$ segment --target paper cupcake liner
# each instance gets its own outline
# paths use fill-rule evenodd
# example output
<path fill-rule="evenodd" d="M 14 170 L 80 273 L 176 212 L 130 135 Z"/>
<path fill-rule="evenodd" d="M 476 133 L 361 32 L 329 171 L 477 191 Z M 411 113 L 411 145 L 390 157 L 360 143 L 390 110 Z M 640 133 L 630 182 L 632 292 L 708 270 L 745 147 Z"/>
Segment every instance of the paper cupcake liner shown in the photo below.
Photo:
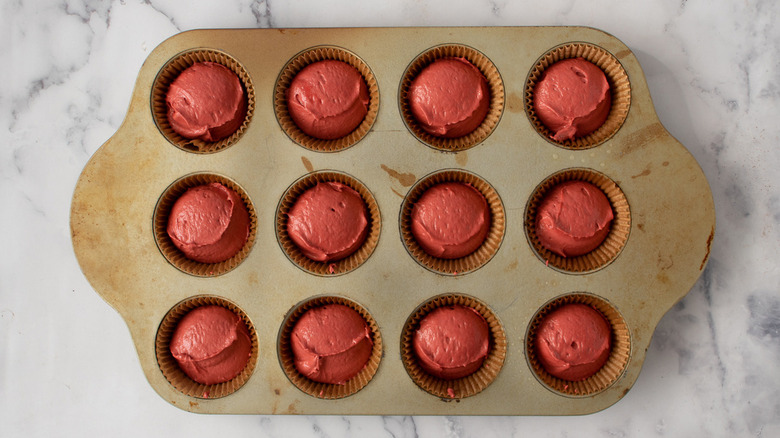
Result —
<path fill-rule="evenodd" d="M 549 266 L 567 273 L 581 274 L 596 271 L 606 266 L 616 259 L 628 241 L 631 225 L 631 216 L 628 201 L 619 186 L 607 176 L 591 169 L 577 168 L 563 170 L 548 177 L 535 189 L 526 206 L 525 223 L 525 230 L 528 241 L 540 259 Z M 614 216 L 609 233 L 601 245 L 589 253 L 574 257 L 563 257 L 549 250 L 543 246 L 536 232 L 536 218 L 538 206 L 548 192 L 557 185 L 567 181 L 582 181 L 592 183 L 603 191 L 610 203 Z"/>
<path fill-rule="evenodd" d="M 241 64 L 229 55 L 213 49 L 197 49 L 182 53 L 167 62 L 158 73 L 153 84 L 151 98 L 151 104 L 153 117 L 159 130 L 173 145 L 187 152 L 206 154 L 217 152 L 235 144 L 245 132 L 252 118 L 255 107 L 255 93 L 250 76 Z M 175 132 L 168 122 L 168 108 L 166 102 L 166 95 L 171 84 L 179 75 L 183 71 L 197 62 L 212 62 L 220 64 L 228 68 L 238 76 L 243 86 L 247 101 L 247 111 L 244 121 L 237 131 L 227 137 L 215 142 L 208 142 L 198 139 L 188 139 Z"/>
<path fill-rule="evenodd" d="M 498 375 L 502 368 L 506 357 L 507 341 L 504 329 L 498 318 L 486 304 L 471 296 L 460 294 L 444 294 L 432 298 L 417 308 L 406 321 L 401 336 L 401 358 L 407 372 L 416 385 L 425 391 L 437 397 L 444 399 L 460 399 L 476 395 L 489 386 Z M 460 379 L 449 380 L 441 379 L 427 373 L 419 364 L 413 345 L 413 338 L 421 320 L 435 308 L 457 305 L 473 308 L 485 319 L 489 327 L 489 351 L 481 367 L 473 373 Z"/>
<path fill-rule="evenodd" d="M 157 362 L 161 371 L 170 384 L 185 395 L 196 398 L 209 399 L 225 397 L 233 393 L 242 387 L 252 375 L 256 365 L 258 356 L 258 339 L 256 331 L 250 319 L 237 305 L 221 297 L 204 295 L 189 298 L 175 305 L 164 317 L 158 329 L 155 342 Z M 195 308 L 209 305 L 217 305 L 231 310 L 242 319 L 248 328 L 252 345 L 249 359 L 244 369 L 234 378 L 226 382 L 210 385 L 204 385 L 193 380 L 182 371 L 170 350 L 170 341 L 179 322 L 184 316 Z"/>
<path fill-rule="evenodd" d="M 545 139 L 566 149 L 579 150 L 595 147 L 610 138 L 620 129 L 628 114 L 631 101 L 631 87 L 627 73 L 616 57 L 602 48 L 592 44 L 578 42 L 564 44 L 556 47 L 544 54 L 536 63 L 529 73 L 525 88 L 525 106 L 526 112 L 533 126 Z M 612 100 L 610 112 L 602 126 L 593 132 L 585 136 L 563 141 L 559 141 L 552 138 L 553 134 L 538 118 L 533 107 L 534 99 L 534 89 L 544 70 L 556 62 L 565 59 L 583 57 L 603 70 L 609 82 Z"/>
<path fill-rule="evenodd" d="M 377 117 L 379 105 L 379 88 L 375 77 L 369 66 L 355 54 L 342 48 L 331 46 L 322 46 L 308 49 L 301 52 L 291 59 L 281 72 L 276 82 L 274 97 L 274 108 L 278 122 L 290 139 L 305 148 L 320 152 L 337 152 L 353 146 L 368 134 Z M 363 77 L 367 85 L 369 96 L 369 102 L 366 116 L 360 125 L 347 135 L 338 139 L 328 140 L 312 137 L 302 131 L 292 119 L 288 111 L 286 94 L 289 87 L 296 74 L 308 65 L 323 60 L 336 60 L 344 62 L 357 69 Z"/>
<path fill-rule="evenodd" d="M 430 147 L 440 150 L 454 152 L 466 150 L 479 144 L 489 137 L 497 125 L 503 112 L 505 99 L 503 81 L 499 72 L 490 59 L 482 53 L 475 49 L 464 45 L 448 44 L 430 48 L 413 60 L 404 73 L 399 90 L 399 103 L 401 114 L 408 128 L 416 138 Z M 479 69 L 486 78 L 490 94 L 490 104 L 488 113 L 480 126 L 466 136 L 455 138 L 445 138 L 432 135 L 423 129 L 412 114 L 408 99 L 409 88 L 412 82 L 421 71 L 430 64 L 440 58 L 457 57 L 466 59 Z"/>
<path fill-rule="evenodd" d="M 295 306 L 286 316 L 280 331 L 278 341 L 278 355 L 281 367 L 288 378 L 298 389 L 311 396 L 322 399 L 340 399 L 355 394 L 363 388 L 371 381 L 378 369 L 383 353 L 383 345 L 379 328 L 375 320 L 366 309 L 354 301 L 338 296 L 320 296 L 311 298 Z M 301 316 L 308 310 L 330 304 L 338 304 L 347 306 L 358 312 L 365 320 L 370 330 L 373 346 L 371 354 L 364 368 L 342 385 L 316 382 L 301 374 L 295 366 L 290 338 L 294 327 Z"/>
<path fill-rule="evenodd" d="M 495 189 L 482 178 L 472 173 L 457 169 L 445 169 L 426 176 L 412 187 L 403 202 L 400 215 L 400 230 L 402 240 L 409 254 L 422 266 L 434 272 L 445 275 L 461 275 L 474 271 L 488 262 L 497 252 L 502 242 L 505 231 L 505 213 L 502 201 Z M 445 259 L 432 256 L 421 247 L 414 237 L 411 230 L 411 213 L 415 204 L 426 190 L 440 183 L 453 182 L 468 183 L 482 193 L 486 200 L 490 209 L 491 217 L 491 224 L 487 235 L 481 246 L 469 255 L 455 259 Z"/>
<path fill-rule="evenodd" d="M 325 276 L 333 276 L 347 273 L 359 267 L 369 258 L 375 249 L 379 239 L 381 227 L 381 219 L 378 205 L 372 193 L 358 180 L 346 174 L 334 171 L 318 171 L 306 175 L 295 182 L 290 186 L 278 204 L 276 218 L 276 235 L 280 246 L 290 260 L 303 270 L 316 275 Z M 300 195 L 321 182 L 336 182 L 344 184 L 359 193 L 365 203 L 368 214 L 368 233 L 364 242 L 355 252 L 343 259 L 327 262 L 319 262 L 311 259 L 304 255 L 290 237 L 287 231 L 288 212 L 293 206 Z"/>
<path fill-rule="evenodd" d="M 181 178 L 170 185 L 164 192 L 158 201 L 154 211 L 153 220 L 153 227 L 156 244 L 165 258 L 174 266 L 183 272 L 200 277 L 211 277 L 224 274 L 234 269 L 247 257 L 253 246 L 257 230 L 257 215 L 253 205 L 245 190 L 232 180 L 224 176 L 211 173 L 196 173 Z M 250 222 L 250 231 L 247 240 L 242 249 L 230 258 L 220 263 L 202 263 L 187 258 L 183 252 L 176 247 L 167 232 L 168 219 L 174 203 L 190 188 L 214 182 L 219 183 L 235 191 L 241 198 L 246 206 Z"/>
<path fill-rule="evenodd" d="M 579 292 L 570 294 L 554 299 L 543 306 L 533 318 L 526 336 L 526 356 L 528 363 L 538 380 L 550 389 L 563 395 L 575 397 L 589 396 L 606 390 L 622 376 L 630 360 L 631 354 L 631 335 L 627 324 L 615 307 L 605 300 L 592 294 Z M 601 313 L 610 324 L 612 333 L 610 354 L 605 364 L 598 372 L 582 381 L 571 381 L 563 380 L 553 376 L 546 371 L 539 361 L 534 346 L 537 330 L 541 321 L 547 314 L 564 305 L 574 303 L 588 305 Z"/>

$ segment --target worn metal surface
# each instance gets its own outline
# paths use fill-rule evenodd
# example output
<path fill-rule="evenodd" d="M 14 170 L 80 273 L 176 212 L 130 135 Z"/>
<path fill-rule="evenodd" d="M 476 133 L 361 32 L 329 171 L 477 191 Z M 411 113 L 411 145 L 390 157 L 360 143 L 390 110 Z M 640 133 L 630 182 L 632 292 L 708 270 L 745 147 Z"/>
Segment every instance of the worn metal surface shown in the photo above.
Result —
<path fill-rule="evenodd" d="M 203 413 L 453 415 L 563 415 L 595 412 L 616 403 L 631 387 L 639 374 L 654 328 L 664 313 L 688 292 L 706 265 L 715 225 L 714 207 L 708 183 L 694 158 L 659 124 L 639 62 L 618 39 L 595 29 L 577 27 L 411 28 L 203 30 L 176 35 L 155 49 L 141 68 L 126 119 L 116 134 L 98 150 L 83 170 L 73 197 L 71 219 L 73 245 L 81 267 L 93 287 L 128 323 L 146 377 L 159 395 L 181 409 Z M 610 140 L 592 150 L 572 151 L 557 147 L 536 134 L 523 108 L 523 88 L 529 71 L 540 55 L 556 45 L 574 41 L 590 42 L 612 52 L 629 74 L 632 92 L 631 108 L 623 126 Z M 462 153 L 443 153 L 422 144 L 409 133 L 399 113 L 398 89 L 405 67 L 422 51 L 445 42 L 469 45 L 487 55 L 501 72 L 505 90 L 505 109 L 497 128 L 483 143 Z M 379 115 L 370 133 L 354 146 L 338 153 L 315 153 L 293 143 L 280 128 L 273 111 L 274 82 L 285 64 L 301 50 L 324 44 L 343 47 L 357 54 L 371 67 L 380 87 Z M 566 274 L 549 268 L 535 256 L 523 230 L 524 208 L 536 185 L 554 172 L 571 167 L 592 168 L 612 178 L 627 196 L 633 222 L 627 244 L 615 261 L 601 270 L 583 275 Z M 406 252 L 399 234 L 399 209 L 413 182 L 443 168 L 463 168 L 484 178 L 497 190 L 505 207 L 506 233 L 497 255 L 480 269 L 462 276 L 440 276 L 421 267 Z M 507 359 L 497 379 L 482 393 L 459 400 L 442 400 L 416 388 L 399 359 L 402 324 L 416 307 L 432 296 L 451 292 L 473 295 L 488 304 L 502 322 L 508 339 Z M 288 186 L 307 172 L 326 169 L 346 172 L 364 183 L 377 199 L 383 221 L 378 246 L 367 262 L 350 273 L 330 278 L 312 275 L 293 265 L 280 248 L 275 235 L 275 208 Z M 307 395 L 292 385 L 282 371 L 276 351 L 278 334 L 286 312 L 312 295 L 344 295 L 363 305 L 379 323 L 385 354 L 373 380 L 357 394 L 340 400 L 323 400 Z M 240 142 L 218 153 L 200 156 L 173 147 L 155 126 L 150 106 L 152 84 L 160 68 L 177 53 L 194 48 L 220 49 L 238 60 L 251 75 L 256 97 L 255 114 Z M 624 374 L 609 389 L 590 397 L 567 397 L 551 391 L 537 380 L 526 362 L 524 338 L 531 318 L 544 303 L 557 296 L 578 291 L 596 294 L 614 305 L 630 326 L 632 355 Z M 215 278 L 201 278 L 182 273 L 166 261 L 156 246 L 152 228 L 154 207 L 164 190 L 179 177 L 202 170 L 229 176 L 246 190 L 258 213 L 258 233 L 249 257 L 233 271 Z M 200 294 L 220 295 L 236 303 L 247 313 L 259 335 L 259 357 L 253 377 L 236 393 L 220 399 L 190 398 L 175 390 L 161 374 L 155 356 L 155 334 L 165 314 L 179 301 Z"/>

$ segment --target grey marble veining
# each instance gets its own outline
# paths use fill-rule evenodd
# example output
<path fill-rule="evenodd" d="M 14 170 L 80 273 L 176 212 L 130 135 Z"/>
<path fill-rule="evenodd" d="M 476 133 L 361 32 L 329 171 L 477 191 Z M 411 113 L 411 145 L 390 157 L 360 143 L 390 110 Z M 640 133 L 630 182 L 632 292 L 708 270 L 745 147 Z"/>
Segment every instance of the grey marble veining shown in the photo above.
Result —
<path fill-rule="evenodd" d="M 641 4 L 606 0 L 530 2 L 453 0 L 380 2 L 350 0 L 327 5 L 311 0 L 139 1 L 11 0 L 1 3 L 0 55 L 7 62 L 0 75 L 0 194 L 3 258 L 0 267 L 0 423 L 3 436 L 198 436 L 203 435 L 352 437 L 592 436 L 615 437 L 642 436 L 780 436 L 780 184 L 780 124 L 777 116 L 780 105 L 780 7 L 774 0 L 745 1 L 667 0 Z M 642 64 L 660 120 L 696 157 L 710 182 L 717 209 L 717 229 L 708 268 L 687 296 L 666 314 L 658 326 L 638 381 L 622 401 L 604 411 L 584 417 L 365 417 L 203 416 L 180 411 L 161 400 L 144 379 L 127 329 L 120 317 L 102 301 L 81 275 L 70 244 L 69 209 L 75 181 L 89 158 L 118 128 L 124 118 L 138 70 L 154 46 L 178 32 L 198 28 L 367 26 L 430 26 L 435 25 L 585 25 L 604 29 L 628 45 Z"/>

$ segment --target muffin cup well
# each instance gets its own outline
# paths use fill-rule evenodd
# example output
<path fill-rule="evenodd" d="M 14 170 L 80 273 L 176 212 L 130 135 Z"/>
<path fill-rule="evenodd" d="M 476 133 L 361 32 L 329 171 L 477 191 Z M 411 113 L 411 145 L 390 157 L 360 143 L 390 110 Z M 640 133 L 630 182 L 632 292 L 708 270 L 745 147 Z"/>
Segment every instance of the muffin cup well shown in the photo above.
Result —
<path fill-rule="evenodd" d="M 484 141 L 493 131 L 497 126 L 503 112 L 505 99 L 503 81 L 499 72 L 490 59 L 482 53 L 475 49 L 464 45 L 448 44 L 431 48 L 416 57 L 406 69 L 399 87 L 399 105 L 401 114 L 405 123 L 414 136 L 427 145 L 438 150 L 453 152 L 463 151 L 473 147 Z M 490 103 L 488 112 L 485 118 L 477 128 L 469 134 L 459 138 L 445 138 L 436 136 L 429 133 L 422 128 L 412 113 L 409 103 L 409 89 L 413 80 L 424 68 L 439 59 L 452 57 L 464 58 L 477 67 L 486 78 L 490 95 Z"/>
<path fill-rule="evenodd" d="M 252 118 L 255 108 L 255 94 L 251 78 L 243 66 L 233 58 L 225 53 L 211 49 L 196 49 L 181 53 L 166 63 L 158 73 L 153 83 L 151 97 L 152 115 L 159 130 L 173 145 L 187 152 L 206 154 L 217 152 L 235 144 L 245 132 Z M 187 68 L 198 62 L 211 62 L 223 65 L 235 73 L 239 78 L 243 87 L 247 103 L 246 115 L 242 124 L 237 131 L 227 137 L 215 142 L 208 142 L 198 139 L 188 139 L 175 132 L 168 121 L 168 107 L 166 101 L 166 96 L 171 83 Z"/>
<path fill-rule="evenodd" d="M 281 367 L 288 378 L 297 388 L 311 396 L 322 399 L 339 399 L 355 394 L 367 385 L 376 373 L 382 358 L 383 350 L 382 338 L 377 323 L 366 309 L 354 301 L 338 296 L 318 296 L 309 299 L 297 305 L 287 314 L 281 327 L 278 339 L 278 355 Z M 346 306 L 358 312 L 365 320 L 369 328 L 373 345 L 371 354 L 364 368 L 342 385 L 316 382 L 301 374 L 295 366 L 295 358 L 292 351 L 291 338 L 293 328 L 302 315 L 311 309 L 330 304 L 337 304 Z"/>
<path fill-rule="evenodd" d="M 291 59 L 283 69 L 276 81 L 274 97 L 274 108 L 277 120 L 281 127 L 290 139 L 305 148 L 320 152 L 337 152 L 353 146 L 368 134 L 377 117 L 379 105 L 379 88 L 375 77 L 369 66 L 355 54 L 340 47 L 327 46 L 309 48 L 301 52 Z M 346 136 L 331 140 L 321 139 L 310 136 L 302 131 L 295 123 L 290 116 L 287 104 L 287 92 L 296 74 L 308 65 L 324 60 L 335 60 L 344 62 L 355 68 L 362 76 L 368 89 L 369 101 L 366 115 L 361 124 Z"/>
<path fill-rule="evenodd" d="M 360 181 L 349 175 L 334 171 L 317 171 L 304 176 L 292 184 L 287 190 L 281 199 L 277 207 L 276 220 L 276 232 L 279 245 L 290 260 L 303 270 L 316 275 L 325 276 L 341 275 L 350 272 L 364 263 L 371 255 L 377 246 L 381 229 L 381 219 L 378 205 L 372 193 Z M 290 237 L 287 231 L 288 213 L 300 195 L 322 182 L 336 182 L 344 184 L 359 193 L 365 203 L 369 229 L 365 241 L 355 252 L 345 258 L 328 262 L 319 262 L 311 259 L 304 255 Z"/>
<path fill-rule="evenodd" d="M 631 225 L 631 216 L 628 201 L 619 186 L 607 176 L 591 169 L 575 168 L 562 170 L 548 177 L 535 189 L 526 206 L 525 221 L 525 230 L 528 241 L 539 258 L 547 265 L 567 273 L 581 274 L 596 271 L 606 266 L 616 259 L 628 241 Z M 609 233 L 600 246 L 589 253 L 574 257 L 563 257 L 549 250 L 543 246 L 536 232 L 536 219 L 538 206 L 550 190 L 559 184 L 568 181 L 584 181 L 595 185 L 605 194 L 612 208 L 614 216 Z"/>
<path fill-rule="evenodd" d="M 445 169 L 426 176 L 415 184 L 406 196 L 402 204 L 400 214 L 400 231 L 402 240 L 409 254 L 420 264 L 427 269 L 445 275 L 461 275 L 474 271 L 488 262 L 497 252 L 502 242 L 505 231 L 505 213 L 502 201 L 495 189 L 482 178 L 472 173 L 457 169 Z M 413 207 L 426 190 L 438 184 L 448 182 L 457 182 L 469 184 L 478 190 L 485 198 L 490 209 L 491 223 L 487 236 L 480 247 L 470 254 L 456 259 L 445 259 L 432 256 L 425 251 L 416 240 L 411 230 L 411 216 Z"/>
<path fill-rule="evenodd" d="M 232 180 L 224 176 L 210 173 L 195 173 L 181 178 L 170 185 L 164 192 L 158 201 L 153 214 L 153 227 L 156 244 L 165 258 L 174 266 L 183 272 L 200 277 L 210 277 L 224 274 L 235 268 L 247 257 L 251 250 L 255 240 L 257 229 L 257 216 L 254 207 L 245 190 Z M 173 205 L 188 189 L 215 182 L 219 183 L 235 191 L 243 201 L 249 214 L 250 228 L 247 240 L 243 247 L 232 257 L 222 262 L 216 263 L 203 263 L 192 260 L 186 257 L 183 252 L 176 247 L 167 232 L 168 221 Z"/>
<path fill-rule="evenodd" d="M 502 368 L 506 357 L 507 341 L 504 329 L 498 318 L 486 304 L 471 296 L 460 294 L 444 294 L 432 298 L 421 305 L 410 315 L 405 324 L 401 336 L 401 358 L 407 372 L 416 385 L 425 391 L 437 397 L 444 399 L 459 399 L 476 395 L 489 386 L 498 375 Z M 480 368 L 470 375 L 457 379 L 449 380 L 441 379 L 427 373 L 419 364 L 413 345 L 414 334 L 419 327 L 419 322 L 435 308 L 458 305 L 474 309 L 485 319 L 489 328 L 489 347 L 488 354 Z"/>
<path fill-rule="evenodd" d="M 620 129 L 628 114 L 631 102 L 631 87 L 627 73 L 616 57 L 609 52 L 598 46 L 589 43 L 575 42 L 558 46 L 545 53 L 535 64 L 529 73 L 524 92 L 525 109 L 528 117 L 534 127 L 545 139 L 566 149 L 578 150 L 592 148 L 602 143 L 611 137 Z M 585 136 L 563 141 L 559 141 L 552 138 L 553 134 L 539 119 L 534 109 L 534 90 L 545 69 L 560 60 L 579 57 L 583 58 L 599 67 L 605 74 L 610 87 L 612 101 L 610 111 L 605 121 L 601 127 Z"/>
<path fill-rule="evenodd" d="M 157 362 L 165 378 L 178 390 L 187 396 L 206 399 L 225 397 L 233 393 L 243 386 L 251 376 L 256 366 L 258 355 L 258 339 L 256 331 L 250 319 L 237 305 L 221 297 L 204 295 L 189 298 L 177 304 L 166 314 L 157 330 L 155 345 Z M 198 307 L 209 305 L 217 305 L 232 311 L 242 319 L 248 329 L 252 346 L 250 356 L 244 369 L 234 378 L 226 382 L 210 385 L 204 385 L 193 380 L 182 371 L 170 350 L 170 341 L 179 322 L 186 314 Z"/>
<path fill-rule="evenodd" d="M 526 337 L 526 357 L 530 367 L 539 381 L 550 389 L 563 395 L 575 397 L 589 396 L 603 391 L 608 388 L 622 376 L 630 360 L 631 354 L 631 335 L 627 324 L 617 309 L 604 299 L 588 293 L 573 293 L 550 300 L 536 314 L 530 323 Z M 579 381 L 569 381 L 560 379 L 549 374 L 540 363 L 535 350 L 534 344 L 538 327 L 542 319 L 551 312 L 567 304 L 586 304 L 601 313 L 609 323 L 612 332 L 610 354 L 604 366 L 594 374 L 586 379 Z"/>

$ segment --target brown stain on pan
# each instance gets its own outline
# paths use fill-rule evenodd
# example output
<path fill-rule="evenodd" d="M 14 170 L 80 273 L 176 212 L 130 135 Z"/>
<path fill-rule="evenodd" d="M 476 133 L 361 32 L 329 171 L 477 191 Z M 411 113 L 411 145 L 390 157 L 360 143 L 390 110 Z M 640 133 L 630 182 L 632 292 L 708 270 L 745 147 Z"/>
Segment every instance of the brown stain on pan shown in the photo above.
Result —
<path fill-rule="evenodd" d="M 507 101 L 507 108 L 509 112 L 514 113 L 521 113 L 524 109 L 523 97 L 514 92 L 508 94 Z"/>
<path fill-rule="evenodd" d="M 623 144 L 627 145 L 620 155 L 623 156 L 627 155 L 646 146 L 650 143 L 660 138 L 664 138 L 667 134 L 666 130 L 661 123 L 655 123 L 642 128 L 627 136 L 622 142 Z"/>
<path fill-rule="evenodd" d="M 651 173 L 650 165 L 646 168 L 641 172 L 639 174 L 633 175 L 630 177 L 633 179 L 650 175 Z"/>
<path fill-rule="evenodd" d="M 673 267 L 674 263 L 673 259 L 671 255 L 666 255 L 659 253 L 657 259 L 657 266 L 660 271 L 667 270 Z"/>
<path fill-rule="evenodd" d="M 711 245 L 714 238 L 714 228 L 713 226 L 710 233 L 706 243 L 706 250 L 705 255 L 701 263 L 699 270 L 703 270 L 706 263 L 709 257 L 711 250 Z"/>
<path fill-rule="evenodd" d="M 308 172 L 313 172 L 314 168 L 310 160 L 303 156 L 301 156 L 301 160 L 304 166 Z"/>
<path fill-rule="evenodd" d="M 382 164 L 381 167 L 389 176 L 397 180 L 401 185 L 405 187 L 409 187 L 413 185 L 416 180 L 415 175 L 410 173 L 402 173 L 390 168 L 384 164 Z"/>

